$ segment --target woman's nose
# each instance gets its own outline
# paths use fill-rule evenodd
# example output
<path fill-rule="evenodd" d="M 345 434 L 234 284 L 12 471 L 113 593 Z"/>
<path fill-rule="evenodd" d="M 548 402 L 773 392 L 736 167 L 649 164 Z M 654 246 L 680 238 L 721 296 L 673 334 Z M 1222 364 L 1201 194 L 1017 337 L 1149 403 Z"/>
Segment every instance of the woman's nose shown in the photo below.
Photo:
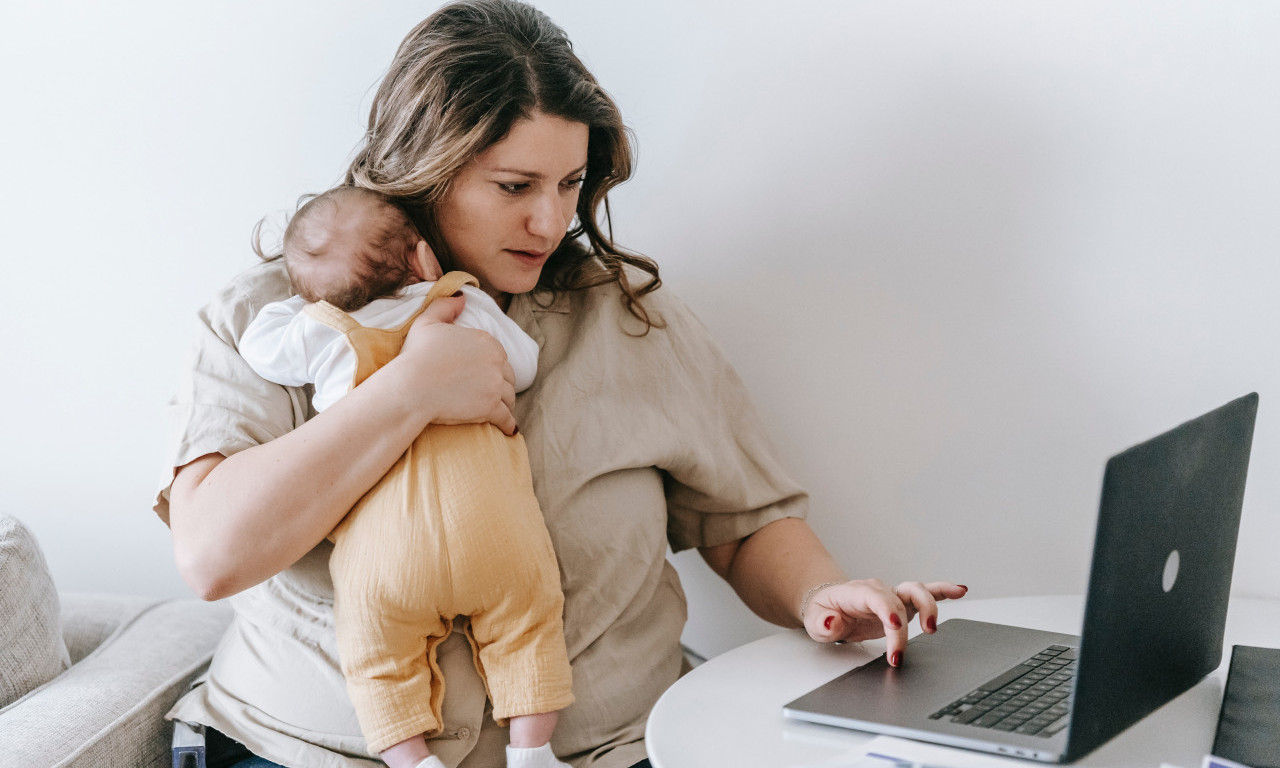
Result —
<path fill-rule="evenodd" d="M 527 225 L 530 232 L 540 237 L 557 242 L 563 237 L 568 227 L 569 221 L 566 217 L 558 195 L 554 194 L 537 195 L 529 217 Z"/>

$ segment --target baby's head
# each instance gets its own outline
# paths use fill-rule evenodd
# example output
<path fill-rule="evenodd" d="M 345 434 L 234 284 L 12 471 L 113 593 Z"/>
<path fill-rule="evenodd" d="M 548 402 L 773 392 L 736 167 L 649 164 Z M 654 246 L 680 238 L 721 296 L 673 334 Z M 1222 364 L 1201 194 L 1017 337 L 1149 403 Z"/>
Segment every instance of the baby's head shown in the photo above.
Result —
<path fill-rule="evenodd" d="M 293 286 L 301 297 L 310 302 L 324 300 L 345 311 L 353 311 L 376 299 L 392 295 L 402 287 L 418 280 L 414 267 L 420 235 L 405 213 L 383 194 L 359 187 L 343 185 L 309 199 L 289 221 L 283 239 L 284 260 Z"/>

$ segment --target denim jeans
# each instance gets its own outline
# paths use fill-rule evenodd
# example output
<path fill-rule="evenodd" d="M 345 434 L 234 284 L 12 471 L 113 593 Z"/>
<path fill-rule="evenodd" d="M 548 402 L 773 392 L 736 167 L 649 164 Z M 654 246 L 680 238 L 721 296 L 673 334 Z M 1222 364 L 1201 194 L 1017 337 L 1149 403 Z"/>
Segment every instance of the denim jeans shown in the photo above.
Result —
<path fill-rule="evenodd" d="M 242 745 L 234 741 L 212 728 L 206 728 L 207 768 L 285 768 L 278 764 L 252 754 Z M 651 768 L 650 762 L 646 759 L 635 764 L 630 768 Z"/>
<path fill-rule="evenodd" d="M 212 728 L 206 728 L 206 762 L 207 768 L 285 768 L 278 764 L 254 755 L 244 746 Z"/>

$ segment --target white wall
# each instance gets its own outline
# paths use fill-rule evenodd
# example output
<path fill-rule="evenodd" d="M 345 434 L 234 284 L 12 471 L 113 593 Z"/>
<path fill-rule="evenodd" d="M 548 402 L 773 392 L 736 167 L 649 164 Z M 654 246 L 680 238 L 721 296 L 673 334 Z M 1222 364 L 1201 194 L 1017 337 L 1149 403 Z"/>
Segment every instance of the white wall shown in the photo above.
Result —
<path fill-rule="evenodd" d="M 640 143 L 639 173 L 613 200 L 618 239 L 660 260 L 666 283 L 691 303 L 739 366 L 778 445 L 814 497 L 813 524 L 852 573 L 960 580 L 978 597 L 1082 590 L 1103 462 L 1108 455 L 1251 389 L 1263 395 L 1234 584 L 1241 593 L 1280 597 L 1277 461 L 1280 457 L 1280 303 L 1271 298 L 1280 286 L 1280 6 L 1269 2 L 726 2 L 548 0 L 540 4 L 569 31 L 583 57 L 618 100 Z M 423 3 L 267 2 L 8 2 L 0 10 L 0 136 L 8 182 L 0 193 L 4 307 L 0 505 L 34 526 L 63 588 L 186 594 L 150 504 L 166 462 L 164 404 L 174 387 L 193 312 L 219 284 L 255 260 L 246 245 L 254 222 L 335 181 L 360 133 L 369 93 L 403 34 L 427 11 Z M 677 555 L 693 605 L 689 642 L 711 654 L 766 630 L 735 603 L 694 556 Z"/>

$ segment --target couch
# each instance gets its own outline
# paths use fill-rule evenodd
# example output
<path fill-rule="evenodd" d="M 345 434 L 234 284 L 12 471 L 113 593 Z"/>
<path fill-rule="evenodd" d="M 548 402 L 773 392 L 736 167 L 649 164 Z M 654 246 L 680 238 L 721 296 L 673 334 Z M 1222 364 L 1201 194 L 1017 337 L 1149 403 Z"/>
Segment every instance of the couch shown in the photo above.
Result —
<path fill-rule="evenodd" d="M 163 599 L 138 595 L 58 593 L 36 539 L 19 519 L 0 513 L 0 768 L 51 768 L 55 766 L 129 768 L 169 766 L 172 726 L 162 716 L 207 666 L 212 652 L 232 618 L 228 606 L 193 599 Z"/>

